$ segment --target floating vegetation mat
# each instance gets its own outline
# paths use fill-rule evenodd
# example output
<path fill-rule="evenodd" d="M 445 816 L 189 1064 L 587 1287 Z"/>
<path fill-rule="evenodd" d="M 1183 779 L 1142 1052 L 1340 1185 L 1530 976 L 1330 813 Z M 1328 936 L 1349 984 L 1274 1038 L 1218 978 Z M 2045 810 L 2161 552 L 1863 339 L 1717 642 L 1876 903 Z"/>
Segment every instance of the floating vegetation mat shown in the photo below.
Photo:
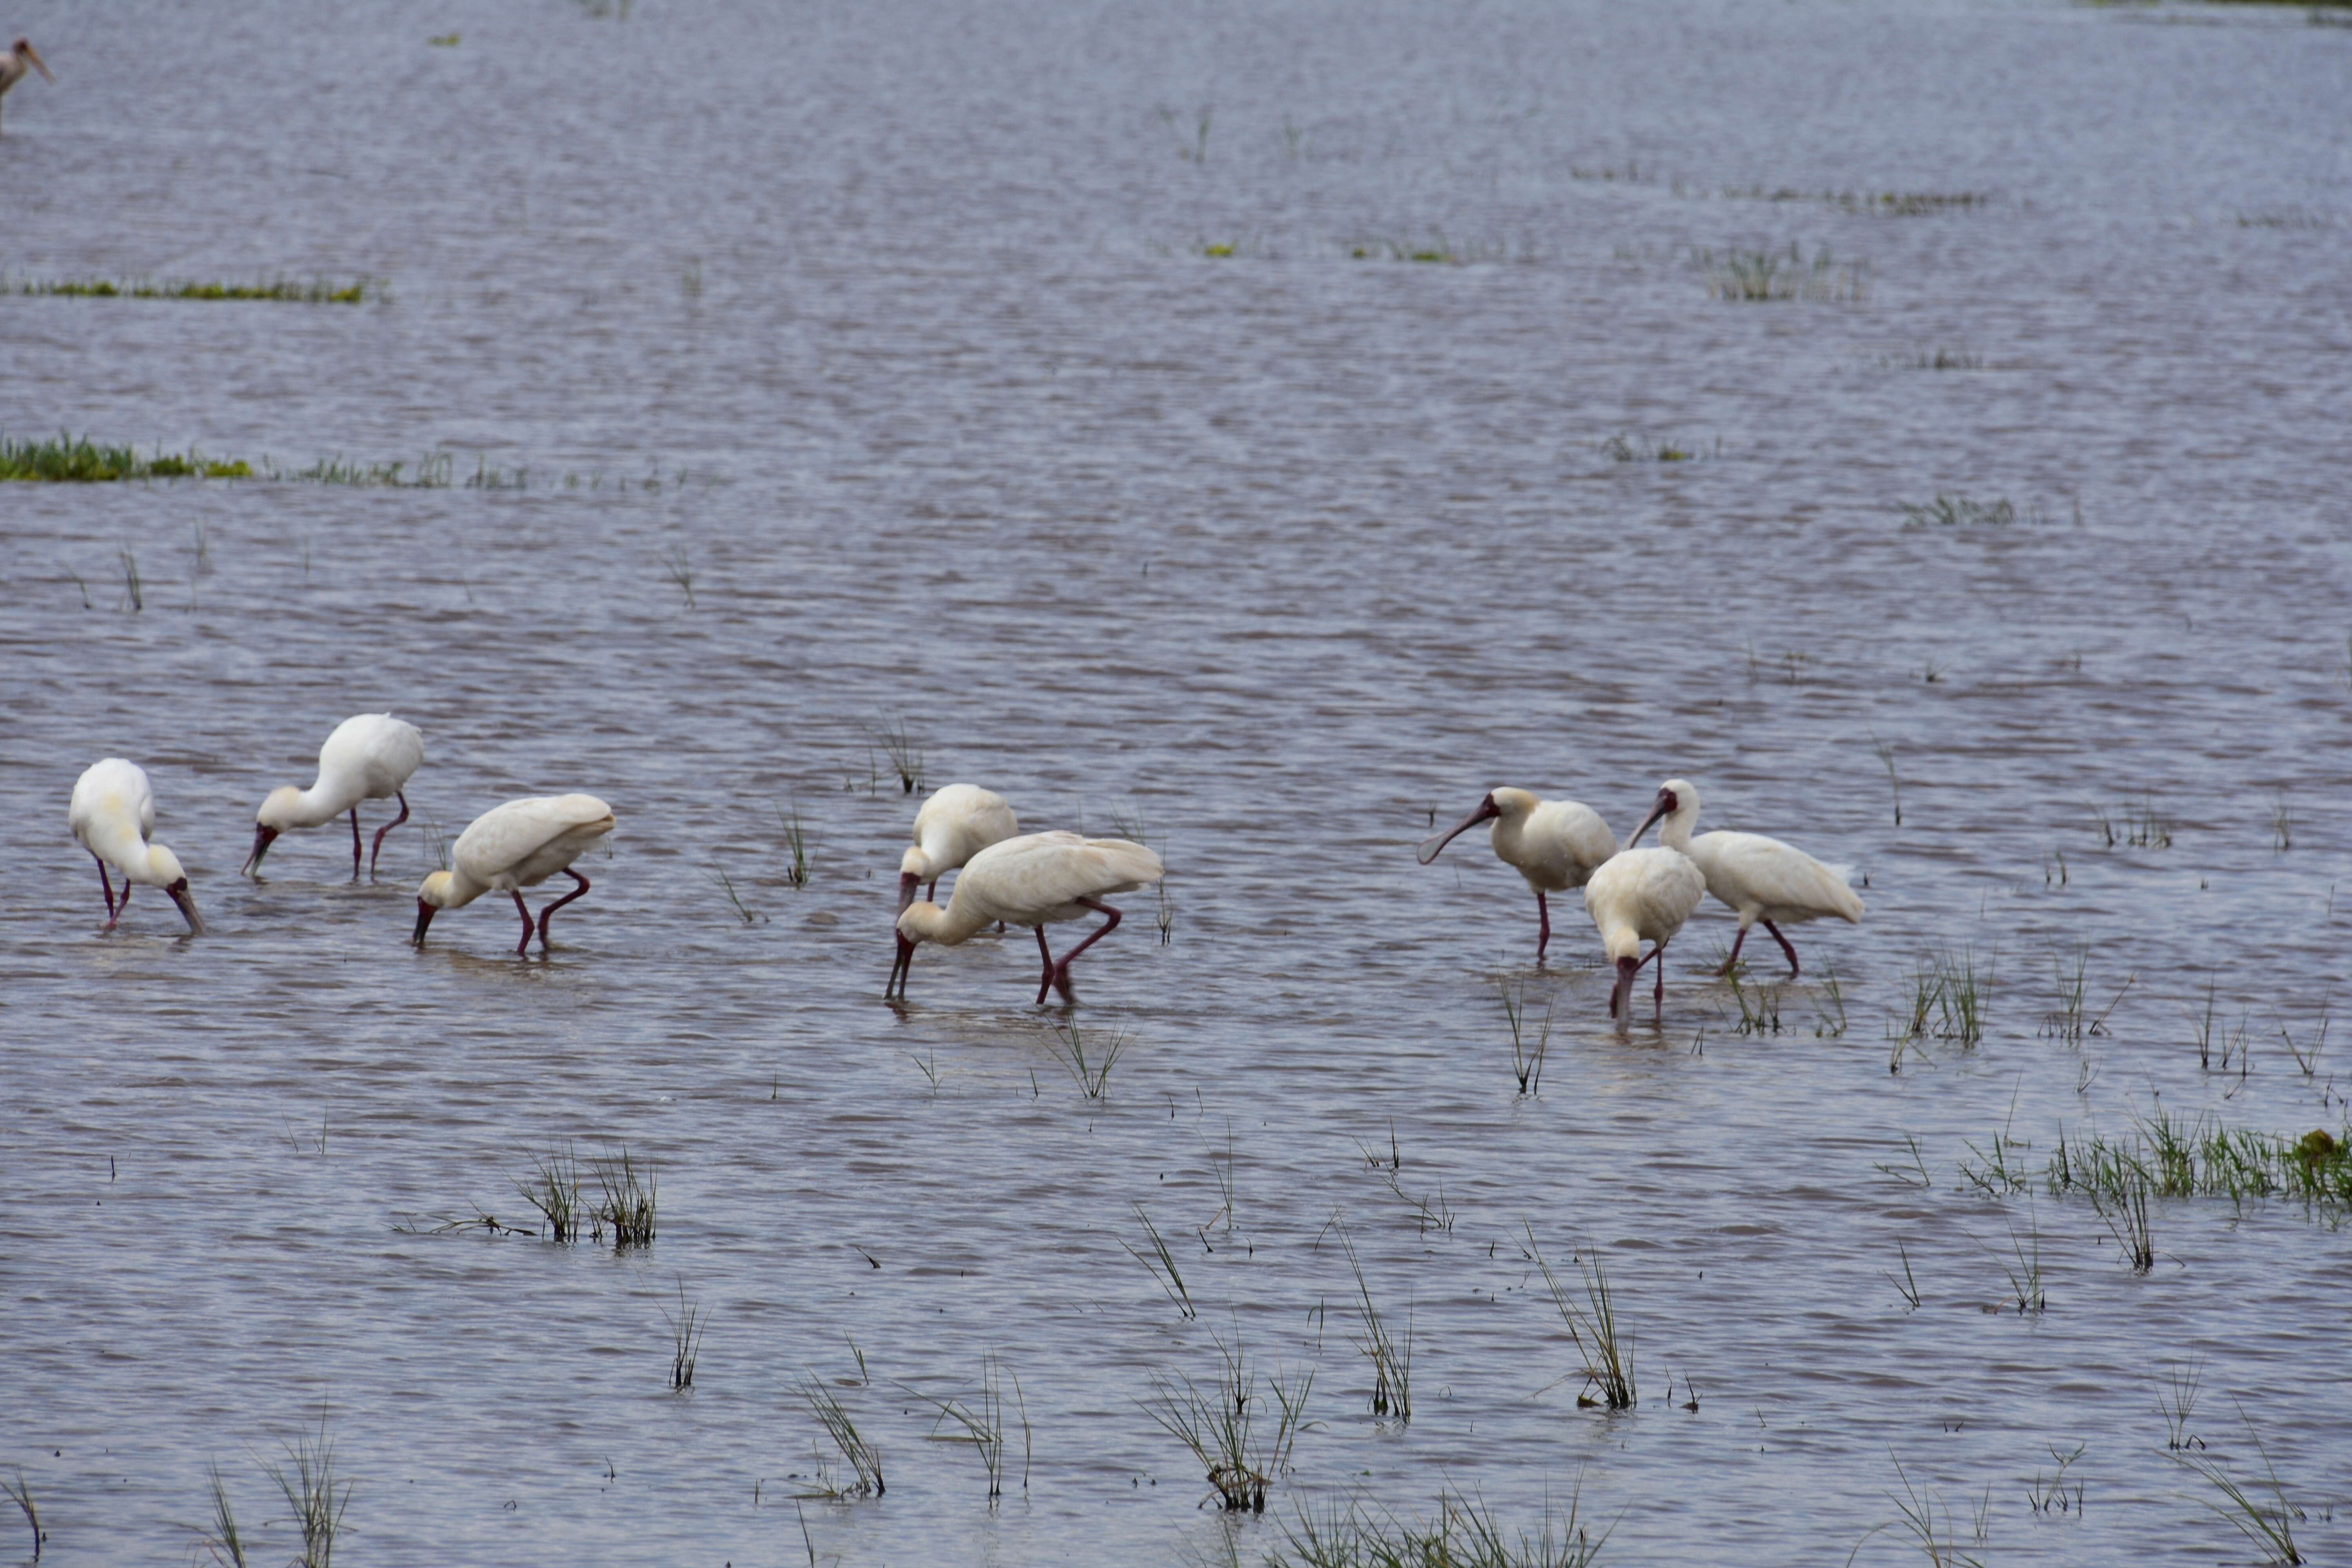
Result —
<path fill-rule="evenodd" d="M 76 483 L 190 479 L 249 479 L 373 488 L 521 490 L 534 488 L 529 468 L 501 468 L 478 457 L 476 470 L 460 478 L 453 454 L 430 454 L 417 462 L 363 463 L 331 458 L 298 468 L 285 468 L 265 457 L 259 463 L 208 458 L 195 450 L 141 456 L 134 447 L 100 444 L 66 436 L 40 440 L 15 440 L 0 435 L 0 481 Z M 572 471 L 539 481 L 538 489 L 659 490 L 684 489 L 690 476 L 685 468 L 666 474 L 655 466 L 637 478 Z"/>
<path fill-rule="evenodd" d="M 262 300 L 320 304 L 356 305 L 372 299 L 380 300 L 388 297 L 382 282 L 362 279 L 343 286 L 319 279 L 306 283 L 285 279 L 248 284 L 213 282 L 157 282 L 94 279 L 10 279 L 0 281 L 0 291 L 28 296 L 192 300 Z"/>

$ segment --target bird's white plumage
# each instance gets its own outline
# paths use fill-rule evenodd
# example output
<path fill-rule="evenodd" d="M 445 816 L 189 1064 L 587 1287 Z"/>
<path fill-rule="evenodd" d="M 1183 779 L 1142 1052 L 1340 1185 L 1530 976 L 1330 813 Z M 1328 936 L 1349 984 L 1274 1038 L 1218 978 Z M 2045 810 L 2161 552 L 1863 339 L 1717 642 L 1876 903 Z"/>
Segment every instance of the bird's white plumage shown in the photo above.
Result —
<path fill-rule="evenodd" d="M 127 905 L 132 883 L 163 889 L 179 908 L 193 932 L 204 932 L 182 863 L 169 847 L 149 842 L 155 821 L 153 793 L 142 768 L 124 759 L 108 758 L 91 765 L 78 779 L 69 802 L 68 823 L 76 840 L 100 861 L 102 881 L 106 867 L 111 867 L 124 877 L 123 901 Z M 109 890 L 110 930 L 120 913 Z"/>
<path fill-rule="evenodd" d="M 901 930 L 912 937 L 954 945 L 992 922 L 1030 927 L 1080 919 L 1093 912 L 1078 900 L 1108 898 L 1158 881 L 1164 872 L 1160 857 L 1145 846 L 1120 839 L 1089 839 L 1073 832 L 1056 831 L 1015 837 L 982 849 L 962 868 L 946 909 L 927 902 L 913 905 L 901 919 Z M 907 928 L 910 917 L 918 929 Z"/>
<path fill-rule="evenodd" d="M 387 713 L 353 715 L 338 725 L 320 750 L 317 781 L 307 789 L 280 788 L 267 797 L 256 818 L 258 825 L 278 830 L 314 826 L 335 818 L 364 800 L 390 798 L 399 794 L 424 761 L 424 740 L 416 727 Z"/>
<path fill-rule="evenodd" d="M 143 769 L 127 760 L 110 757 L 93 764 L 79 777 L 71 795 L 68 821 L 77 842 L 134 882 L 161 886 L 151 864 L 151 847 L 147 842 L 154 826 L 154 805 L 151 783 Z"/>
<path fill-rule="evenodd" d="M 966 865 L 974 855 L 992 846 L 1016 837 L 1020 831 L 1016 817 L 1003 795 L 972 784 L 961 783 L 943 787 L 924 802 L 912 823 L 913 846 L 902 856 L 901 874 L 923 882 L 934 881 L 948 871 Z"/>
<path fill-rule="evenodd" d="M 1703 899 L 1706 889 L 1703 874 L 1690 858 L 1670 847 L 1626 849 L 1604 863 L 1586 882 L 1582 895 L 1612 961 L 1637 956 L 1642 941 L 1663 944 L 1675 935 Z"/>
<path fill-rule="evenodd" d="M 419 897 L 442 908 L 457 908 L 491 890 L 509 890 L 535 886 L 564 868 L 615 828 L 614 814 L 603 800 L 581 793 L 556 796 L 529 797 L 506 803 L 476 819 L 458 838 L 451 852 L 452 870 L 428 875 Z"/>
<path fill-rule="evenodd" d="M 1692 832 L 1700 810 L 1700 793 L 1686 780 L 1675 778 L 1663 784 L 1651 818 L 1661 822 L 1660 841 L 1690 856 L 1700 868 L 1711 895 L 1738 912 L 1741 935 L 1759 921 L 1769 928 L 1830 917 L 1858 924 L 1865 906 L 1841 872 L 1792 846 L 1763 835 L 1719 830 L 1694 837 Z"/>

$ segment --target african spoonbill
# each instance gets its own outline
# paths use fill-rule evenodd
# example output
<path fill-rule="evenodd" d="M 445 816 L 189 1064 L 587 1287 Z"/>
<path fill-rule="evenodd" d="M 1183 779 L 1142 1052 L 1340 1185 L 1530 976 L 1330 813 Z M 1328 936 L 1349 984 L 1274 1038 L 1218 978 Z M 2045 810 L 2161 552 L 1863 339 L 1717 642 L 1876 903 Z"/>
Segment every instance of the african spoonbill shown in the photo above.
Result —
<path fill-rule="evenodd" d="M 1703 899 L 1706 887 L 1702 874 L 1690 858 L 1673 848 L 1628 848 L 1605 862 L 1584 884 L 1584 899 L 1617 973 L 1611 999 L 1611 1016 L 1629 1019 L 1633 987 L 1640 966 L 1654 961 L 1658 964 L 1654 1005 L 1662 1017 L 1665 947 Z M 1645 940 L 1654 944 L 1647 956 L 1640 956 L 1640 943 Z"/>
<path fill-rule="evenodd" d="M 127 906 L 132 884 L 138 883 L 162 888 L 179 908 L 193 935 L 205 933 L 182 864 L 168 847 L 148 842 L 155 819 L 152 792 L 145 771 L 127 760 L 109 758 L 93 764 L 80 775 L 72 792 L 68 820 L 75 838 L 97 859 L 110 917 L 104 929 L 111 931 Z M 124 886 L 119 903 L 106 875 L 110 864 L 121 873 Z"/>
<path fill-rule="evenodd" d="M 1490 838 L 1496 857 L 1519 871 L 1537 896 L 1539 920 L 1538 958 L 1542 961 L 1550 933 L 1547 893 L 1583 887 L 1598 868 L 1618 851 L 1616 838 L 1597 813 L 1571 800 L 1543 800 L 1525 790 L 1500 787 L 1491 790 L 1468 816 L 1449 831 L 1423 841 L 1416 852 L 1421 864 L 1429 864 L 1453 838 L 1481 822 L 1493 821 Z"/>
<path fill-rule="evenodd" d="M 924 941 L 956 946 L 991 921 L 1029 927 L 1036 933 L 1044 967 L 1037 1000 L 1040 1005 L 1055 987 L 1069 1000 L 1068 969 L 1077 956 L 1120 923 L 1121 912 L 1101 900 L 1160 881 L 1164 870 L 1160 858 L 1147 847 L 1123 839 L 1088 839 L 1076 833 L 1059 831 L 1020 836 L 999 842 L 975 853 L 960 872 L 946 907 L 924 900 L 908 905 L 897 920 L 897 956 L 886 994 L 903 997 L 915 948 Z M 1103 924 L 1055 961 L 1043 929 L 1048 923 L 1084 919 L 1089 912 L 1107 917 Z"/>
<path fill-rule="evenodd" d="M 26 38 L 18 37 L 7 50 L 0 50 L 0 103 L 5 103 L 5 94 L 26 77 L 29 69 L 37 69 L 44 79 L 54 85 L 56 79 Z"/>
<path fill-rule="evenodd" d="M 273 790 L 259 807 L 251 853 L 244 869 L 255 874 L 276 837 L 286 830 L 316 826 L 349 811 L 352 833 L 353 880 L 359 879 L 362 848 L 358 804 L 362 801 L 392 797 L 399 800 L 400 814 L 378 830 L 367 862 L 373 879 L 384 836 L 409 817 L 403 787 L 424 761 L 424 742 L 418 729 L 388 714 L 354 715 L 339 724 L 320 749 L 318 779 L 308 790 L 288 785 Z"/>
<path fill-rule="evenodd" d="M 1750 927 L 1760 922 L 1788 956 L 1792 979 L 1801 973 L 1796 952 L 1778 925 L 1834 917 L 1858 924 L 1864 911 L 1864 902 L 1847 883 L 1843 872 L 1781 841 L 1759 834 L 1716 830 L 1694 837 L 1691 833 L 1701 805 L 1697 790 L 1685 780 L 1673 778 L 1661 786 L 1651 812 L 1634 836 L 1636 841 L 1653 821 L 1661 821 L 1661 842 L 1689 856 L 1701 870 L 1708 892 L 1738 914 L 1738 932 L 1721 973 L 1729 973 Z"/>
<path fill-rule="evenodd" d="M 589 879 L 571 868 L 572 861 L 614 830 L 614 816 L 605 802 L 585 794 L 529 797 L 508 802 L 477 818 L 458 838 L 451 852 L 454 869 L 431 872 L 421 884 L 413 942 L 420 947 L 437 910 L 462 907 L 492 889 L 510 892 L 524 926 L 516 952 L 526 953 L 535 928 L 543 952 L 548 946 L 548 925 L 553 912 L 590 890 Z M 573 890 L 546 905 L 534 921 L 520 889 L 539 885 L 559 871 L 570 876 L 577 885 Z"/>

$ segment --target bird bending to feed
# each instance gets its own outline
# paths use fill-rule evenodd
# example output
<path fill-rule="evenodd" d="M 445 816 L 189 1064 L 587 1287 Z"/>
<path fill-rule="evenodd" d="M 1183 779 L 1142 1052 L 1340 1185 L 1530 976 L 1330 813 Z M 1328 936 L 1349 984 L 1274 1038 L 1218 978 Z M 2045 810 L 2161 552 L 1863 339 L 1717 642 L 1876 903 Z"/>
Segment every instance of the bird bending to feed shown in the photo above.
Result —
<path fill-rule="evenodd" d="M 903 997 L 916 946 L 925 940 L 955 946 L 992 921 L 1034 929 L 1045 968 L 1036 1001 L 1043 1004 L 1053 988 L 1069 999 L 1068 968 L 1076 956 L 1118 925 L 1122 913 L 1101 900 L 1160 881 L 1164 871 L 1160 858 L 1147 847 L 1122 839 L 1087 839 L 1076 833 L 1059 831 L 1013 837 L 981 850 L 961 868 L 946 908 L 929 901 L 914 902 L 902 910 L 897 921 L 897 956 L 886 994 Z M 1048 923 L 1083 919 L 1091 911 L 1108 919 L 1056 962 L 1043 929 Z"/>
<path fill-rule="evenodd" d="M 1729 973 L 1750 927 L 1760 922 L 1787 955 L 1792 978 L 1801 973 L 1796 952 L 1777 925 L 1832 917 L 1858 924 L 1864 911 L 1864 902 L 1845 880 L 1844 873 L 1780 840 L 1758 834 L 1718 830 L 1691 837 L 1701 802 L 1696 789 L 1685 780 L 1671 779 L 1660 787 L 1654 807 L 1633 837 L 1662 818 L 1661 842 L 1689 856 L 1703 874 L 1707 890 L 1739 915 L 1738 933 L 1721 972 Z"/>
<path fill-rule="evenodd" d="M 1584 899 L 1617 973 L 1611 1002 L 1611 1016 L 1629 1019 L 1634 978 L 1643 963 L 1657 962 L 1654 1005 L 1662 1017 L 1664 981 L 1663 950 L 1703 899 L 1706 888 L 1702 873 L 1690 858 L 1675 848 L 1628 848 L 1603 864 L 1584 885 Z M 1638 956 L 1644 939 L 1654 944 L 1647 956 Z"/>
<path fill-rule="evenodd" d="M 571 868 L 572 861 L 614 829 L 614 816 L 605 803 L 589 795 L 575 794 L 511 800 L 476 819 L 458 838 L 451 852 L 454 869 L 431 872 L 418 890 L 418 914 L 412 941 L 420 947 L 437 910 L 460 907 L 494 889 L 510 892 L 524 926 L 516 952 L 526 953 L 534 930 L 544 951 L 551 913 L 590 890 L 589 879 Z M 534 921 L 520 889 L 541 883 L 559 871 L 570 876 L 577 885 L 573 890 L 546 905 Z"/>
<path fill-rule="evenodd" d="M 320 826 L 349 811 L 352 833 L 353 881 L 360 876 L 362 850 L 358 803 L 390 797 L 399 800 L 400 815 L 379 829 L 368 859 L 369 876 L 373 877 L 384 836 L 409 817 L 403 787 L 425 760 L 421 731 L 387 713 L 354 715 L 339 724 L 320 749 L 318 779 L 308 790 L 288 785 L 273 790 L 259 807 L 251 853 L 244 869 L 255 873 L 276 837 L 288 830 Z"/>
<path fill-rule="evenodd" d="M 1421 864 L 1429 864 L 1454 837 L 1480 823 L 1492 820 L 1491 840 L 1496 857 L 1520 872 L 1537 896 L 1539 920 L 1538 958 L 1543 959 L 1550 933 L 1547 893 L 1582 887 L 1602 864 L 1618 852 L 1617 840 L 1598 814 L 1578 801 L 1541 799 L 1526 790 L 1496 787 L 1459 825 L 1422 843 L 1416 853 Z"/>
<path fill-rule="evenodd" d="M 127 907 L 132 883 L 162 888 L 179 908 L 192 934 L 205 934 L 182 863 L 168 847 L 147 842 L 154 823 L 154 804 L 149 779 L 142 768 L 123 759 L 109 758 L 93 764 L 80 775 L 72 793 L 68 820 L 74 837 L 97 858 L 110 917 L 104 929 L 111 931 Z M 110 864 L 122 874 L 123 887 L 119 903 L 106 874 Z"/>
<path fill-rule="evenodd" d="M 926 800 L 915 816 L 912 830 L 914 845 L 902 855 L 898 904 L 901 914 L 914 901 L 919 885 L 929 882 L 928 897 L 936 899 L 938 879 L 945 872 L 965 866 L 976 853 L 1019 834 L 1017 819 L 1002 795 L 975 785 L 959 783 L 945 786 Z"/>
<path fill-rule="evenodd" d="M 0 103 L 4 103 L 6 93 L 24 79 L 29 69 L 37 69 L 44 79 L 54 85 L 56 79 L 27 40 L 19 37 L 7 50 L 0 51 Z"/>

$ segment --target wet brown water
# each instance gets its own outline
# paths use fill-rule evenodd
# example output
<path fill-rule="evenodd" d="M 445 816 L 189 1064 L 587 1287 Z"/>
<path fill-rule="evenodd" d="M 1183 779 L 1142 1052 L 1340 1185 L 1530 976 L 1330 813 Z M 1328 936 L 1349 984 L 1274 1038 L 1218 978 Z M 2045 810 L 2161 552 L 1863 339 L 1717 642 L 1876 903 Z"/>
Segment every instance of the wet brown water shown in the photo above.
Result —
<path fill-rule="evenodd" d="M 1895 1516 L 1895 1459 L 1991 1562 L 2212 1562 L 2242 1547 L 2164 1449 L 2163 1366 L 2204 1358 L 2197 1433 L 2244 1468 L 2243 1402 L 2326 1562 L 2345 1546 L 2344 1235 L 2294 1206 L 2166 1200 L 2142 1279 L 2081 1200 L 1972 1194 L 1955 1166 L 2006 1126 L 2038 1174 L 2057 1132 L 2166 1110 L 2278 1133 L 2343 1126 L 2334 1043 L 2294 1068 L 2342 979 L 2347 644 L 2343 459 L 2352 32 L 2269 13 L 1968 5 L 922 7 L 495 6 L 17 12 L 61 79 L 10 95 L 0 262 L 15 277 L 388 278 L 391 300 L 357 309 L 0 297 L 0 425 L 301 464 L 447 454 L 524 478 L 505 490 L 219 483 L 0 489 L 0 843 L 14 875 L 0 917 L 0 1468 L 23 1470 L 68 1565 L 176 1556 L 217 1457 L 264 1558 L 291 1550 L 260 1461 L 329 1400 L 360 1563 L 805 1562 L 790 1503 L 819 1432 L 792 1392 L 804 1367 L 833 1380 L 886 1451 L 887 1498 L 807 1512 L 817 1553 L 846 1563 L 1255 1560 L 1279 1532 L 1200 1511 L 1200 1470 L 1138 1407 L 1155 1373 L 1212 1373 L 1212 1329 L 1318 1379 L 1279 1506 L 1355 1492 L 1410 1515 L 1450 1480 L 1523 1522 L 1578 1484 L 1617 1562 L 1822 1563 Z M 1597 942 L 1570 900 L 1538 973 L 1529 898 L 1473 836 L 1424 870 L 1410 847 L 1498 782 L 1583 798 L 1626 829 L 1669 773 L 1700 783 L 1708 824 L 1776 832 L 1867 873 L 1865 925 L 1795 932 L 1810 968 L 1763 1038 L 1705 972 L 1732 925 L 1711 906 L 1675 947 L 1664 1026 L 1610 1031 Z M 1145 898 L 1079 967 L 1080 1026 L 1133 1036 L 1097 1103 L 1051 1057 L 1025 937 L 920 956 L 906 1010 L 883 1004 L 894 862 L 913 804 L 876 771 L 869 731 L 904 721 L 934 783 L 985 782 L 1038 828 L 1141 821 L 1170 863 L 1171 943 Z M 511 917 L 486 901 L 404 944 L 430 840 L 513 794 L 575 789 L 610 800 L 622 827 L 547 961 L 511 958 Z M 236 880 L 254 808 L 348 712 L 393 707 L 429 748 L 380 887 L 348 888 L 332 829 L 282 840 L 260 886 Z M 656 1162 L 661 1234 L 640 1254 L 394 1228 L 514 1203 L 528 1152 L 564 1139 Z M 111 937 L 63 815 L 74 775 L 108 753 L 142 761 L 215 934 L 189 943 L 150 894 Z M 1574 1407 L 1576 1354 L 1521 1251 L 1529 1226 L 1556 1261 L 1598 1247 L 1636 1342 L 1642 1403 L 1616 1417 Z M 990 1349 L 1022 1377 L 1035 1440 L 1027 1491 L 988 1510 L 979 1466 L 891 1384 L 968 1393 Z M 1717 300 L 1690 251 L 1797 245 L 1869 269 L 1859 302 Z M 1990 970 L 1984 1042 L 1887 1058 L 1912 973 L 1946 948 Z M 1374 1424 L 1334 1215 L 1415 1341 L 1412 1424 Z M 1539 1097 L 1517 1097 L 1497 978 L 1558 1007 Z M 2083 944 L 2092 1011 L 2131 986 L 2079 1048 L 2045 1037 L 2056 955 Z M 2251 1075 L 2200 1073 L 2187 1022 L 2208 986 L 2256 1041 Z M 1182 1320 L 1136 1260 L 1139 1203 L 1174 1242 L 1201 1319 Z M 712 1313 L 692 1394 L 667 1390 L 678 1283 Z M 2034 521 L 1906 526 L 1939 491 L 2009 500 Z M 1993 1313 L 2024 1235 L 2040 1236 L 2048 1311 Z M 2084 1512 L 2033 1512 L 2028 1484 L 2079 1442 Z M 814 836 L 814 881 L 791 888 L 775 810 L 795 800 Z M 2162 816 L 2170 847 L 2105 846 L 2093 812 Z M 1817 199 L 1843 192 L 1984 196 L 1900 216 Z M 1397 1185 L 1453 1217 L 1434 1229 L 1366 1163 L 1395 1138 Z M 1613 435 L 1702 458 L 1615 461 Z M 120 550 L 139 561 L 146 608 L 121 606 Z M 1891 1179 L 1915 1135 L 1933 1185 Z"/>

